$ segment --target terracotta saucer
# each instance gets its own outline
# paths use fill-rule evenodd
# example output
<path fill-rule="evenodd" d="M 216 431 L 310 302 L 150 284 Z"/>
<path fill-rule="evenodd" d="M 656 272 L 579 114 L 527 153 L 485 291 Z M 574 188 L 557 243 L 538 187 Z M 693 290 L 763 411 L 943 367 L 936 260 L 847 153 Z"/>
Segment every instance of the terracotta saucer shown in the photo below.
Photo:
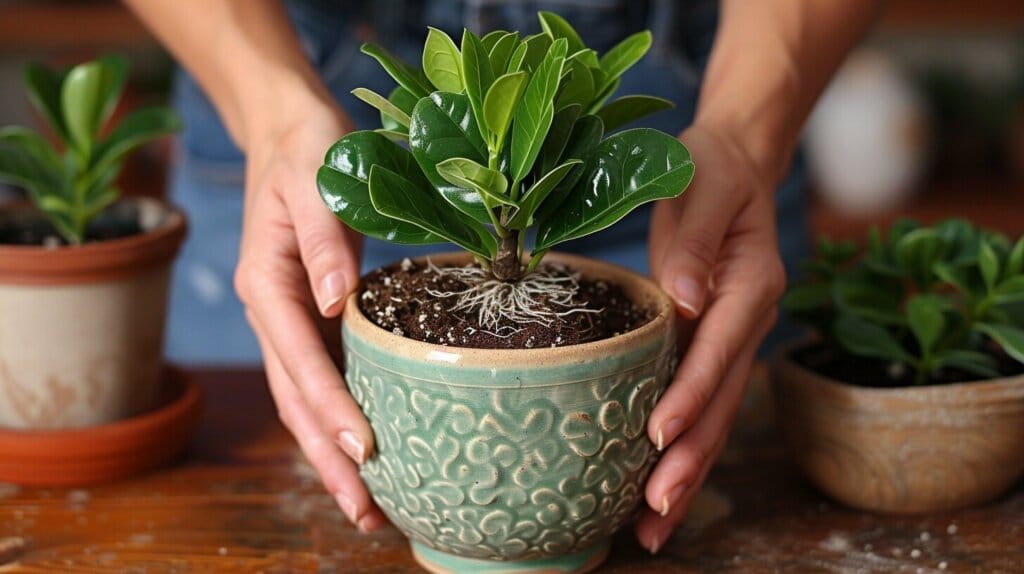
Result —
<path fill-rule="evenodd" d="M 202 390 L 179 369 L 166 368 L 160 406 L 153 411 L 110 424 L 57 431 L 19 431 L 0 428 L 0 481 L 32 486 L 65 486 L 90 484 L 128 477 L 157 467 L 180 453 L 195 430 L 201 414 Z"/>

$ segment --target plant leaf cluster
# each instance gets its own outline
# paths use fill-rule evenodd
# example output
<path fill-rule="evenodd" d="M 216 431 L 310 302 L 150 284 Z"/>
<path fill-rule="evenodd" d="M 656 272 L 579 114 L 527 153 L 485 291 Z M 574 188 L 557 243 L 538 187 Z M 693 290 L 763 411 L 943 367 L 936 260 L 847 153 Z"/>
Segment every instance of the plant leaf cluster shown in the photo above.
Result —
<path fill-rule="evenodd" d="M 913 369 L 918 385 L 936 379 L 949 368 L 987 379 L 1000 376 L 996 353 L 1001 352 L 1024 365 L 1024 237 L 1012 244 L 1006 237 L 954 219 L 927 228 L 907 219 L 894 223 L 885 237 L 875 228 L 863 253 L 852 243 L 820 240 L 817 257 L 806 264 L 807 279 L 791 287 L 782 304 L 791 316 L 813 327 L 829 345 L 851 355 L 901 364 Z"/>
<path fill-rule="evenodd" d="M 350 133 L 331 147 L 316 177 L 324 203 L 348 226 L 368 236 L 404 244 L 454 243 L 471 253 L 501 279 L 511 280 L 532 269 L 552 246 L 606 229 L 643 203 L 682 194 L 695 170 L 687 149 L 674 137 L 651 129 L 626 130 L 607 137 L 607 133 L 644 116 L 673 107 L 666 99 L 631 94 L 608 103 L 626 73 L 651 47 L 650 32 L 636 33 L 602 55 L 586 47 L 569 22 L 550 12 L 539 13 L 543 33 L 522 37 L 517 32 L 495 31 L 481 37 L 466 29 L 459 44 L 439 29 L 428 29 L 420 67 L 404 63 L 378 45 L 366 43 L 361 51 L 375 59 L 399 85 L 386 97 L 361 87 L 352 93 L 381 112 L 382 129 Z M 533 256 L 524 270 L 521 265 L 527 229 L 537 228 Z M 509 268 L 512 259 L 512 274 L 496 271 Z"/>
<path fill-rule="evenodd" d="M 83 243 L 88 223 L 121 195 L 115 183 L 126 156 L 144 143 L 179 130 L 183 124 L 169 108 L 152 107 L 136 110 L 114 125 L 107 125 L 122 94 L 128 70 L 127 61 L 121 57 L 106 56 L 62 71 L 53 70 L 39 64 L 28 64 L 23 75 L 30 101 L 47 122 L 61 145 L 55 146 L 35 131 L 19 126 L 0 128 L 0 179 L 24 188 L 32 200 L 69 244 Z"/>

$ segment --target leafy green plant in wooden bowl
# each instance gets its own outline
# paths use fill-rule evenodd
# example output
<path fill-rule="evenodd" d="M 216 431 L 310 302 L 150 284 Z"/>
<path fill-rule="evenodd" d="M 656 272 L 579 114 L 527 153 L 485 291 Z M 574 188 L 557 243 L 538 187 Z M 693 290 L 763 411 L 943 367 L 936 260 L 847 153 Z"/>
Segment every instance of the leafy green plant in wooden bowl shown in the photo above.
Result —
<path fill-rule="evenodd" d="M 25 189 L 30 200 L 0 204 L 0 354 L 6 367 L 0 370 L 0 428 L 59 429 L 101 425 L 154 409 L 163 383 L 162 338 L 171 263 L 186 232 L 183 214 L 155 199 L 122 199 L 117 180 L 127 155 L 144 143 L 177 131 L 182 123 L 172 111 L 163 107 L 142 108 L 115 122 L 111 120 L 125 84 L 128 65 L 123 58 L 109 56 L 57 71 L 35 63 L 25 68 L 24 79 L 30 101 L 47 123 L 56 143 L 28 128 L 17 126 L 0 128 L 0 180 Z"/>
<path fill-rule="evenodd" d="M 649 128 L 611 132 L 643 116 L 672 107 L 670 102 L 641 94 L 613 98 L 623 75 L 651 48 L 650 32 L 635 33 L 603 55 L 587 47 L 569 23 L 553 13 L 540 13 L 542 33 L 528 36 L 498 30 L 480 37 L 466 30 L 459 44 L 439 29 L 428 30 L 421 67 L 405 63 L 373 43 L 363 47 L 399 84 L 388 96 L 357 88 L 353 94 L 381 111 L 382 129 L 350 133 L 331 147 L 316 178 L 323 201 L 346 225 L 365 235 L 401 244 L 454 243 L 466 252 L 409 262 L 371 272 L 345 307 L 343 331 L 348 385 L 375 430 L 377 451 L 361 471 L 378 505 L 412 541 L 419 562 L 435 572 L 587 571 L 605 558 L 610 535 L 627 521 L 638 503 L 655 451 L 643 432 L 652 407 L 670 379 L 676 359 L 673 305 L 651 281 L 614 266 L 551 252 L 557 246 L 607 229 L 643 203 L 680 196 L 692 178 L 695 165 L 678 138 Z M 397 405 L 408 405 L 407 416 L 395 416 Z"/>
<path fill-rule="evenodd" d="M 894 512 L 928 511 L 982 502 L 1000 493 L 1024 471 L 1024 369 L 1024 238 L 1015 242 L 961 220 L 950 220 L 928 227 L 906 220 L 893 224 L 886 235 L 873 229 L 864 251 L 847 242 L 819 241 L 817 257 L 807 263 L 807 278 L 792 287 L 782 303 L 792 317 L 812 327 L 817 336 L 815 342 L 786 350 L 777 362 L 775 379 L 782 419 L 798 459 L 819 487 L 855 506 Z"/>

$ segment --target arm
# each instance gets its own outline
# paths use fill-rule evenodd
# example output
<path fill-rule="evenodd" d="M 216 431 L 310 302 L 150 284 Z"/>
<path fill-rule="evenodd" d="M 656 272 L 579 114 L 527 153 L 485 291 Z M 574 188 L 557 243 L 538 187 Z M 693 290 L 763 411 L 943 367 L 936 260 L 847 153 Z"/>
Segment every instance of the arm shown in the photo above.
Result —
<path fill-rule="evenodd" d="M 305 56 L 280 2 L 265 0 L 125 0 L 199 81 L 217 108 L 233 139 L 246 154 L 246 194 L 240 259 L 235 277 L 236 287 L 261 346 L 269 384 L 281 417 L 349 519 L 365 531 L 386 523 L 358 477 L 357 468 L 373 451 L 373 434 L 345 387 L 323 341 L 318 322 L 340 315 L 348 292 L 358 281 L 359 240 L 324 208 L 315 187 L 315 175 L 326 149 L 348 130 L 348 123 Z M 309 311 L 318 307 L 322 318 Z"/>
<path fill-rule="evenodd" d="M 650 259 L 652 272 L 674 299 L 692 337 L 675 379 L 652 414 L 647 430 L 651 439 L 664 454 L 646 486 L 648 507 L 636 526 L 639 539 L 649 550 L 658 551 L 681 519 L 722 448 L 743 393 L 758 346 L 775 322 L 777 302 L 784 289 L 785 275 L 778 252 L 773 191 L 786 174 L 805 119 L 836 68 L 872 23 L 881 2 L 822 2 L 818 0 L 722 0 L 718 34 L 705 77 L 695 121 L 682 135 L 698 167 L 690 190 L 679 199 L 657 204 L 651 224 Z"/>

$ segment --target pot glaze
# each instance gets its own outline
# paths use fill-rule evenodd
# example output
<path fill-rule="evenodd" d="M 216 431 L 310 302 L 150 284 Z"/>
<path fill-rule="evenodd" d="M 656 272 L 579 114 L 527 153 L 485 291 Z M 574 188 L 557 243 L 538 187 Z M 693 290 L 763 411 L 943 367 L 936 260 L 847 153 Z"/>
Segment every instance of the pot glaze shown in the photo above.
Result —
<path fill-rule="evenodd" d="M 634 331 L 606 340 L 561 348 L 500 350 L 448 347 L 411 340 L 380 329 L 360 313 L 355 293 L 348 299 L 343 325 L 347 385 L 375 430 L 376 452 L 360 471 L 377 505 L 410 540 L 419 563 L 433 572 L 475 572 L 498 573 L 583 572 L 597 567 L 607 554 L 609 537 L 629 520 L 643 497 L 643 486 L 657 454 L 646 433 L 647 418 L 670 380 L 677 362 L 674 311 L 669 299 L 651 282 L 619 267 L 555 253 L 547 258 L 570 266 L 589 278 L 617 282 L 632 299 L 657 311 L 655 319 Z M 432 257 L 434 263 L 465 262 L 464 255 Z"/>
<path fill-rule="evenodd" d="M 941 511 L 986 503 L 1002 494 L 1020 479 L 1024 471 L 1024 376 L 954 384 L 893 388 L 862 387 L 838 382 L 813 372 L 789 358 L 797 347 L 789 347 L 778 354 L 771 370 L 777 413 L 791 452 L 799 466 L 819 489 L 849 506 L 883 513 L 910 514 Z"/>
<path fill-rule="evenodd" d="M 145 233 L 72 247 L 0 246 L 0 427 L 27 430 L 55 430 L 104 424 L 134 416 L 156 406 L 163 371 L 162 346 L 171 264 L 185 234 L 185 219 L 181 213 L 151 199 L 136 199 L 121 203 L 136 211 Z M 15 220 L 26 215 L 22 210 L 5 208 L 0 219 Z"/>

